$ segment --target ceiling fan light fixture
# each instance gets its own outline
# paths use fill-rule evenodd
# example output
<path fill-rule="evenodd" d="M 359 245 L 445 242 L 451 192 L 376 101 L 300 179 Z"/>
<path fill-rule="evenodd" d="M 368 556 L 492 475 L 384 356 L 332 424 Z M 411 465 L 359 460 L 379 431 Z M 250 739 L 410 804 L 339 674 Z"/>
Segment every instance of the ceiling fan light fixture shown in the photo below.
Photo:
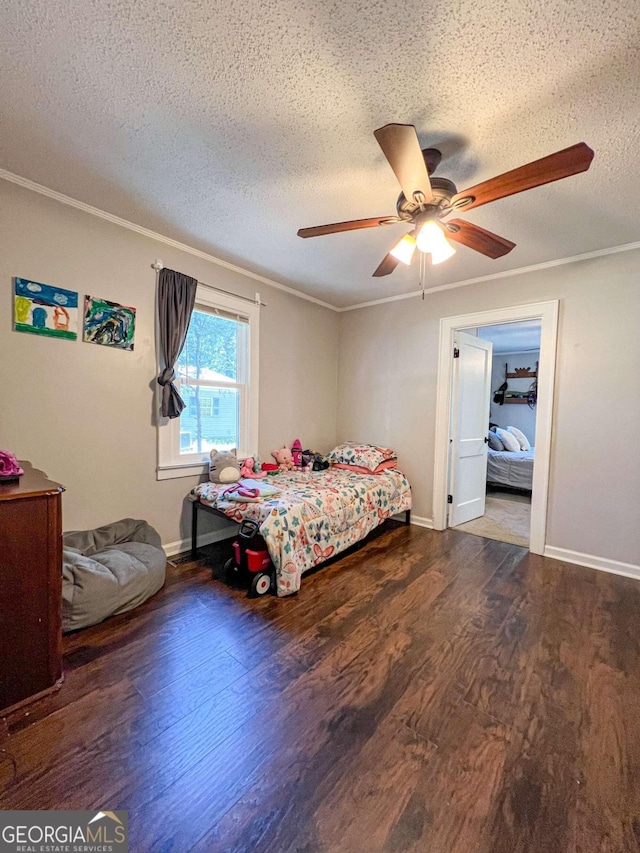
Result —
<path fill-rule="evenodd" d="M 447 240 L 441 227 L 433 220 L 428 220 L 422 227 L 417 237 L 417 248 L 422 252 L 431 254 L 432 265 L 438 264 L 448 259 L 454 255 L 456 251 Z"/>
<path fill-rule="evenodd" d="M 394 258 L 407 265 L 411 263 L 417 245 L 416 240 L 411 234 L 405 234 L 391 250 L 390 253 Z"/>
<path fill-rule="evenodd" d="M 431 255 L 432 264 L 435 265 L 442 263 L 452 257 L 457 251 L 445 240 L 445 245 L 436 249 L 432 250 Z"/>

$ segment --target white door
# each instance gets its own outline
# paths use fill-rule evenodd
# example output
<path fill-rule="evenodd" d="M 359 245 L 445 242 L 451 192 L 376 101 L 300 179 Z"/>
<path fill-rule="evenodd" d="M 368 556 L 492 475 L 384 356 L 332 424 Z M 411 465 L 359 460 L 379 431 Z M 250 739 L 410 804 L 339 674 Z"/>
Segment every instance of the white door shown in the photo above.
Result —
<path fill-rule="evenodd" d="M 449 526 L 456 526 L 483 515 L 485 511 L 487 456 L 487 446 L 486 439 L 489 425 L 490 407 L 492 352 L 492 343 L 462 332 L 455 332 L 455 338 L 453 381 L 453 398 L 451 432 L 451 456 L 449 490 L 451 505 L 449 509 Z"/>

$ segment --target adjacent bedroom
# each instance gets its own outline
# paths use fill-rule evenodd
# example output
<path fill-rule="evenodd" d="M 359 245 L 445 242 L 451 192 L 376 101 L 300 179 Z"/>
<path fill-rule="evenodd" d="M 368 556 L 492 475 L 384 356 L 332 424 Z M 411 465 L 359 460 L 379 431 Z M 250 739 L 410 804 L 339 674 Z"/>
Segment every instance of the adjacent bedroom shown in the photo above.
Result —
<path fill-rule="evenodd" d="M 473 331 L 481 339 L 492 343 L 490 394 L 487 403 L 489 412 L 487 438 L 486 492 L 484 512 L 472 519 L 454 526 L 459 530 L 492 539 L 528 547 L 531 521 L 531 504 L 535 456 L 538 368 L 540 356 L 540 321 L 522 321 L 497 325 L 480 327 Z"/>

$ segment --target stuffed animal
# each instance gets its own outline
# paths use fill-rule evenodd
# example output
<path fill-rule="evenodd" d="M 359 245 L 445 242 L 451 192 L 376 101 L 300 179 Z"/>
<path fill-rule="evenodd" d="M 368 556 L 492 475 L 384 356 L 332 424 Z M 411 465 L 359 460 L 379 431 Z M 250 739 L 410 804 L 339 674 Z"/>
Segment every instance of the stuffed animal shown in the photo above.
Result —
<path fill-rule="evenodd" d="M 318 471 L 325 470 L 330 467 L 330 463 L 327 457 L 310 449 L 302 450 L 301 458 L 302 462 L 301 463 L 303 471 Z"/>
<path fill-rule="evenodd" d="M 327 457 L 326 457 L 321 454 L 315 454 L 312 467 L 312 471 L 320 471 L 328 469 L 330 467 L 330 463 Z"/>
<path fill-rule="evenodd" d="M 286 445 L 280 449 L 272 451 L 271 455 L 275 459 L 278 464 L 280 471 L 285 471 L 295 470 L 291 449 Z"/>
<path fill-rule="evenodd" d="M 242 462 L 240 473 L 240 478 L 245 478 L 258 479 L 266 476 L 266 472 L 261 472 L 259 464 L 254 457 L 246 457 Z"/>
<path fill-rule="evenodd" d="M 209 477 L 211 482 L 223 484 L 237 482 L 240 478 L 240 466 L 237 459 L 235 447 L 228 451 L 219 451 L 215 448 L 210 451 L 210 458 Z"/>
<path fill-rule="evenodd" d="M 302 446 L 300 440 L 296 439 L 293 443 L 291 448 L 293 464 L 297 467 L 302 467 Z"/>

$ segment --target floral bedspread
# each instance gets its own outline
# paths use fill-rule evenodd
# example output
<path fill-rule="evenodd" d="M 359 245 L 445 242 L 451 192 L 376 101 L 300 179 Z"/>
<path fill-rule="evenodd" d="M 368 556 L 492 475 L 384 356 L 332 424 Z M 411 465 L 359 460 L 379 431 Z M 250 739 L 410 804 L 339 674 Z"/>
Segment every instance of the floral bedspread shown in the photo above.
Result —
<path fill-rule="evenodd" d="M 358 542 L 387 518 L 411 508 L 411 491 L 406 477 L 396 469 L 375 475 L 366 475 L 337 469 L 319 472 L 288 472 L 270 476 L 268 482 L 280 489 L 280 496 L 257 503 L 242 503 L 228 500 L 221 494 L 229 486 L 205 483 L 192 490 L 191 498 L 219 510 L 238 523 L 248 517 L 258 522 L 276 570 L 277 596 L 285 596 L 296 592 L 300 587 L 302 573 Z"/>

